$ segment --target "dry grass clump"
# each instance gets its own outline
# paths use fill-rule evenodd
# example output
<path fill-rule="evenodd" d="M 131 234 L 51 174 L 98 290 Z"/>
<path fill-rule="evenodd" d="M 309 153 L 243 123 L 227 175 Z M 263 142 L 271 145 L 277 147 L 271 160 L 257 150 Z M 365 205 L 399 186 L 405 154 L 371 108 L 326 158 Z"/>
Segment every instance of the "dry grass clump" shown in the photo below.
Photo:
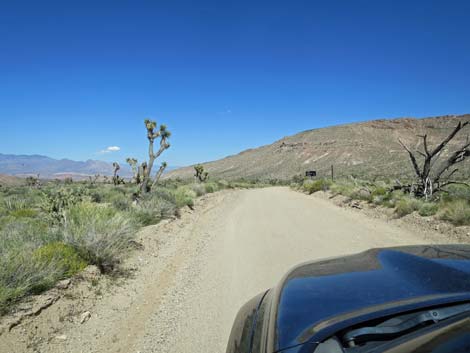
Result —
<path fill-rule="evenodd" d="M 468 200 L 459 199 L 461 200 L 455 200 L 444 203 L 441 210 L 440 209 L 439 215 L 440 219 L 447 221 L 457 226 L 470 225 L 470 204 Z"/>
<path fill-rule="evenodd" d="M 115 269 L 122 259 L 127 253 L 129 246 L 129 242 L 134 236 L 137 230 L 137 223 L 131 219 L 128 214 L 121 213 L 110 207 L 84 202 L 73 206 L 66 211 L 65 216 L 65 221 L 63 227 L 63 239 L 65 243 L 71 245 L 86 262 L 95 265 L 103 272 L 109 272 Z"/>

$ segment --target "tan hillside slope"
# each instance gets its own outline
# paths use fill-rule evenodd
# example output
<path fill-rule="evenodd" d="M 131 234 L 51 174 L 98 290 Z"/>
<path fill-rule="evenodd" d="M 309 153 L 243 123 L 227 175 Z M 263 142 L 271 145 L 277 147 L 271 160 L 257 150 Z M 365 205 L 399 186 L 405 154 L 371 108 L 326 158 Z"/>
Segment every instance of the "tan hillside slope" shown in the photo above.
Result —
<path fill-rule="evenodd" d="M 24 179 L 19 178 L 14 176 L 4 174 L 0 174 L 0 186 L 15 186 L 24 184 Z"/>
<path fill-rule="evenodd" d="M 236 155 L 203 164 L 212 177 L 229 179 L 248 178 L 273 179 L 271 178 L 288 179 L 298 174 L 304 174 L 306 170 L 316 170 L 319 176 L 329 176 L 332 164 L 336 175 L 341 176 L 353 175 L 371 177 L 400 177 L 412 175 L 412 168 L 407 154 L 397 141 L 399 137 L 413 149 L 422 149 L 421 142 L 417 135 L 427 134 L 430 147 L 438 143 L 449 134 L 459 121 L 470 121 L 470 114 L 465 115 L 434 117 L 421 119 L 409 118 L 402 118 L 390 120 L 378 120 L 323 128 L 306 131 L 284 138 L 269 145 L 244 151 Z M 470 125 L 458 134 L 441 155 L 441 161 L 458 145 L 462 144 L 470 133 Z M 170 171 L 165 178 L 173 177 L 190 178 L 194 173 L 193 166 Z M 470 163 L 464 163 L 460 168 L 460 176 L 469 177 Z"/>

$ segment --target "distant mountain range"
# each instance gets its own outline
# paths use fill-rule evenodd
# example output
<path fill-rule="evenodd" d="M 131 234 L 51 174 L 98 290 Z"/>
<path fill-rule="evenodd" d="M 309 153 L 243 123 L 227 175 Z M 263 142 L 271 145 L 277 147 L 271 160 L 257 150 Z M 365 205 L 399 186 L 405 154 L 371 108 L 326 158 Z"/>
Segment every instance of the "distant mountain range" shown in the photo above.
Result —
<path fill-rule="evenodd" d="M 66 177 L 71 177 L 74 179 L 83 179 L 97 174 L 109 176 L 113 174 L 113 168 L 111 163 L 97 160 L 77 161 L 66 159 L 55 159 L 41 155 L 24 155 L 0 154 L 0 174 L 5 174 L 20 177 L 33 176 L 40 175 L 40 178 L 52 179 L 57 178 L 62 179 Z M 131 177 L 129 166 L 121 164 L 121 169 L 118 173 L 124 177 Z"/>
<path fill-rule="evenodd" d="M 384 119 L 309 130 L 283 138 L 269 145 L 247 150 L 231 156 L 215 161 L 203 163 L 204 167 L 212 177 L 230 179 L 246 178 L 275 179 L 289 179 L 296 175 L 305 175 L 306 170 L 316 170 L 318 176 L 329 177 L 333 165 L 335 176 L 348 176 L 352 175 L 369 178 L 398 178 L 414 175 L 408 154 L 398 142 L 399 137 L 414 150 L 423 150 L 422 141 L 417 135 L 428 134 L 429 145 L 434 146 L 442 141 L 457 125 L 459 121 L 470 121 L 470 114 L 457 116 L 446 116 L 418 119 L 414 118 Z M 442 161 L 458 146 L 462 146 L 470 134 L 470 125 L 456 136 L 441 154 Z M 168 172 L 165 177 L 193 178 L 194 170 L 191 166 Z M 470 177 L 470 160 L 458 165 L 460 177 L 466 178 Z"/>

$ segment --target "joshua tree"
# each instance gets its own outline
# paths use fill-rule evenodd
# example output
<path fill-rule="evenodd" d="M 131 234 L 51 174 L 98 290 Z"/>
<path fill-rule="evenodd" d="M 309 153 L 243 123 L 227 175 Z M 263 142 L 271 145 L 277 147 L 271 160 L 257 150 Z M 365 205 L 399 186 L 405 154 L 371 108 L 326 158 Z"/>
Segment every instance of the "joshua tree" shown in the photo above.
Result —
<path fill-rule="evenodd" d="M 156 186 L 158 183 L 164 171 L 167 166 L 167 163 L 163 161 L 155 177 L 154 181 L 152 185 L 152 188 Z"/>
<path fill-rule="evenodd" d="M 197 178 L 199 182 L 203 182 L 207 180 L 208 176 L 208 172 L 206 171 L 204 171 L 204 169 L 203 165 L 199 164 L 195 166 L 194 167 L 196 173 L 194 176 Z"/>
<path fill-rule="evenodd" d="M 133 182 L 137 183 L 135 184 L 140 184 L 140 175 L 139 171 L 138 160 L 134 158 L 127 158 L 126 161 L 130 166 L 133 173 Z"/>
<path fill-rule="evenodd" d="M 157 128 L 157 123 L 148 119 L 144 121 L 147 132 L 147 136 L 149 143 L 149 159 L 148 164 L 144 162 L 141 165 L 142 176 L 141 193 L 146 193 L 150 190 L 151 186 L 149 185 L 151 173 L 154 162 L 164 151 L 170 147 L 170 145 L 167 141 L 171 134 L 167 129 L 166 125 L 161 124 L 158 130 Z M 156 138 L 160 138 L 160 145 L 159 149 L 155 154 L 154 149 L 154 142 Z"/>
<path fill-rule="evenodd" d="M 119 175 L 117 174 L 120 169 L 120 165 L 116 162 L 112 162 L 114 163 L 112 165 L 114 169 L 113 174 L 113 181 L 114 185 L 118 185 L 120 183 L 119 180 Z"/>
<path fill-rule="evenodd" d="M 446 146 L 458 133 L 461 130 L 470 123 L 470 122 L 460 122 L 453 130 L 438 146 L 433 149 L 428 146 L 427 135 L 418 135 L 423 141 L 424 151 L 416 151 L 424 160 L 423 165 L 418 164 L 415 153 L 399 139 L 399 142 L 408 153 L 417 178 L 417 184 L 405 186 L 405 187 L 415 191 L 416 196 L 426 197 L 430 196 L 435 192 L 441 191 L 442 188 L 450 184 L 467 184 L 450 179 L 459 170 L 453 166 L 463 161 L 470 156 L 470 142 L 468 136 L 466 142 L 455 151 L 437 168 L 435 165 L 442 151 Z"/>
<path fill-rule="evenodd" d="M 94 176 L 90 176 L 88 177 L 91 185 L 97 184 L 96 183 L 98 180 L 100 176 L 100 174 L 95 174 Z"/>
<path fill-rule="evenodd" d="M 39 179 L 40 175 L 38 173 L 36 177 L 30 176 L 29 175 L 26 179 L 26 184 L 31 187 L 38 187 L 40 186 L 40 182 Z"/>

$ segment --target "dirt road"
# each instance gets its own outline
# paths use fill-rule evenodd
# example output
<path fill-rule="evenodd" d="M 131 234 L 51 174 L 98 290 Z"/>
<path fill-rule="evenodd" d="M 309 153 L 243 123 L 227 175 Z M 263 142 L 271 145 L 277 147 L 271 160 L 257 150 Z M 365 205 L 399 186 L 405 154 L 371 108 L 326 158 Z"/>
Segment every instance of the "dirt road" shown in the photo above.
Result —
<path fill-rule="evenodd" d="M 195 212 L 184 214 L 181 219 L 145 229 L 140 238 L 146 249 L 140 251 L 129 264 L 129 268 L 137 268 L 133 276 L 122 284 L 96 290 L 90 286 L 76 299 L 64 295 L 62 299 L 33 320 L 24 323 L 0 337 L 0 352 L 143 352 L 220 353 L 224 351 L 233 320 L 239 307 L 250 298 L 265 289 L 274 285 L 289 268 L 303 261 L 357 252 L 372 247 L 437 242 L 434 234 L 416 234 L 387 221 L 369 218 L 359 212 L 335 206 L 329 201 L 291 191 L 287 187 L 223 192 L 211 195 L 199 201 Z M 81 312 L 89 310 L 92 317 L 82 325 L 78 322 Z"/>

